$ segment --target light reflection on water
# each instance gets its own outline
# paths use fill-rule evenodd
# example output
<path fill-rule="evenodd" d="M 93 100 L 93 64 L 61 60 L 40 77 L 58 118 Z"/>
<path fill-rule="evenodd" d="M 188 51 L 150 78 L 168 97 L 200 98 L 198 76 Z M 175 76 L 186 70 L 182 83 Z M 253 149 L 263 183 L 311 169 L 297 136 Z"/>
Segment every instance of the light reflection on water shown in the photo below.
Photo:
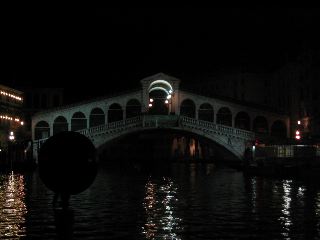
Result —
<path fill-rule="evenodd" d="M 284 180 L 282 184 L 283 186 L 283 197 L 282 195 L 283 201 L 282 208 L 281 213 L 282 211 L 282 216 L 278 219 L 280 220 L 283 227 L 284 231 L 282 234 L 283 236 L 288 237 L 289 237 L 290 227 L 292 225 L 291 214 L 290 212 L 291 208 L 291 200 L 292 202 L 291 193 L 292 189 L 291 184 L 292 184 L 292 180 Z"/>
<path fill-rule="evenodd" d="M 180 225 L 182 219 L 176 216 L 176 208 L 178 200 L 177 195 L 177 185 L 169 178 L 163 178 L 163 182 L 162 180 L 161 183 L 157 183 L 149 179 L 145 187 L 145 196 L 143 204 L 144 208 L 146 212 L 146 222 L 142 228 L 142 233 L 145 235 L 146 239 L 181 239 L 177 234 L 183 229 Z"/>
<path fill-rule="evenodd" d="M 174 239 L 260 239 L 319 239 L 320 233 L 320 187 L 318 182 L 306 182 L 295 179 L 291 180 L 257 177 L 246 177 L 240 172 L 234 170 L 217 168 L 208 174 L 208 166 L 192 165 L 179 165 L 172 168 L 171 174 L 158 175 L 151 177 L 138 173 L 126 174 L 122 170 L 106 169 L 101 169 L 94 184 L 86 191 L 71 198 L 70 206 L 73 210 L 72 224 L 66 224 L 66 218 L 57 218 L 51 206 L 52 194 L 41 182 L 36 171 L 25 175 L 13 174 L 0 174 L 0 239 L 16 239 L 26 235 L 28 239 L 58 239 L 59 234 L 68 230 L 75 239 Z"/>
<path fill-rule="evenodd" d="M 26 235 L 25 218 L 27 211 L 25 203 L 25 185 L 24 176 L 20 174 L 15 174 L 11 173 L 10 175 L 0 175 L 0 237 L 3 237 L 7 239 L 18 239 Z"/>

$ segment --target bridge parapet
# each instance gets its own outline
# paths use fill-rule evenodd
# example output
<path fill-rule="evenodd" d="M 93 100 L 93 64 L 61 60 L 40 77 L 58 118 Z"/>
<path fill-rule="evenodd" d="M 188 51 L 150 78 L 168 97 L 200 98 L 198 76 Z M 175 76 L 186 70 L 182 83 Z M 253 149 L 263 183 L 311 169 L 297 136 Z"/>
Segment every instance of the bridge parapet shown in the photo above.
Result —
<path fill-rule="evenodd" d="M 234 137 L 246 139 L 254 139 L 254 133 L 252 132 L 240 129 L 236 129 L 231 127 L 213 123 L 211 122 L 189 118 L 184 116 L 180 116 L 180 125 L 183 127 L 187 127 L 196 128 L 200 130 L 207 131 L 214 131 L 218 134 L 223 135 L 227 135 L 231 137 Z"/>
<path fill-rule="evenodd" d="M 179 116 L 175 115 L 144 115 L 142 121 L 143 121 L 142 125 L 146 128 L 167 128 L 178 127 L 178 124 Z"/>

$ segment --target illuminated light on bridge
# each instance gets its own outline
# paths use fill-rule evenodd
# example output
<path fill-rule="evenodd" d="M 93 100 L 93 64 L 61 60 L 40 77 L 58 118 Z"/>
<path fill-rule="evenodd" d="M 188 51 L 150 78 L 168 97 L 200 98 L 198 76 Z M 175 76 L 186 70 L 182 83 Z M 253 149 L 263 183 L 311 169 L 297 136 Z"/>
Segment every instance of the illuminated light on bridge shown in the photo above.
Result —
<path fill-rule="evenodd" d="M 158 87 L 154 87 L 150 89 L 149 88 L 149 93 L 155 90 L 161 90 L 165 92 L 166 92 L 167 95 L 169 95 L 169 93 L 167 89 L 166 88 L 157 86 Z"/>

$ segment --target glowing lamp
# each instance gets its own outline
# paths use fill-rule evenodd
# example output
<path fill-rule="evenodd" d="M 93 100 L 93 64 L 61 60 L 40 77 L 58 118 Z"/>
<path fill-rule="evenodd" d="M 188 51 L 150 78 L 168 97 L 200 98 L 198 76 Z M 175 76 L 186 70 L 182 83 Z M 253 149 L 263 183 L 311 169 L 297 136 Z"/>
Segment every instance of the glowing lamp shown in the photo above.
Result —
<path fill-rule="evenodd" d="M 169 94 L 168 96 L 167 94 L 167 99 L 171 99 L 172 96 Z"/>
<path fill-rule="evenodd" d="M 154 101 L 151 97 L 149 101 L 152 103 Z"/>
<path fill-rule="evenodd" d="M 296 132 L 296 135 L 300 135 L 300 131 L 298 129 Z"/>
<path fill-rule="evenodd" d="M 297 124 L 300 125 L 301 123 L 300 119 L 299 121 L 298 119 Z"/>
<path fill-rule="evenodd" d="M 152 107 L 152 103 L 149 103 L 149 107 Z"/>
<path fill-rule="evenodd" d="M 295 137 L 298 141 L 299 139 L 300 141 L 301 137 L 300 135 L 296 135 Z"/>
<path fill-rule="evenodd" d="M 167 100 L 165 100 L 165 104 L 168 104 L 170 102 Z"/>

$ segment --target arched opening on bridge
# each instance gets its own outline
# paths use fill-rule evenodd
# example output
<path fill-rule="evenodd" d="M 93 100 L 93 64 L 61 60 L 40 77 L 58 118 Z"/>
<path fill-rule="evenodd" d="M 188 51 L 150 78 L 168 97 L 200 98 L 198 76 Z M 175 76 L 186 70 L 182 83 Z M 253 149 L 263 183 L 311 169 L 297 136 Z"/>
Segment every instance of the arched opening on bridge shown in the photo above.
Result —
<path fill-rule="evenodd" d="M 180 105 L 180 115 L 183 116 L 189 117 L 191 118 L 195 118 L 196 109 L 195 104 L 191 99 L 186 99 L 182 101 Z"/>
<path fill-rule="evenodd" d="M 73 114 L 71 121 L 71 131 L 76 131 L 80 130 L 88 128 L 87 127 L 87 120 L 84 114 L 85 113 L 79 112 L 77 112 Z"/>
<path fill-rule="evenodd" d="M 138 116 L 141 114 L 141 103 L 136 99 L 131 99 L 127 102 L 126 107 L 126 118 L 130 118 Z"/>
<path fill-rule="evenodd" d="M 114 104 L 111 104 L 108 110 L 108 123 L 119 121 L 123 120 L 123 110 L 120 104 L 116 103 L 112 103 Z"/>
<path fill-rule="evenodd" d="M 96 108 L 92 109 L 92 110 L 90 114 L 89 121 L 89 126 L 92 127 L 98 126 L 100 125 L 104 125 L 105 123 L 105 115 L 102 109 L 100 108 Z"/>
<path fill-rule="evenodd" d="M 217 113 L 217 124 L 220 124 L 228 126 L 232 126 L 232 115 L 230 109 L 226 107 L 222 107 L 222 109 L 221 107 Z"/>
<path fill-rule="evenodd" d="M 159 115 L 168 115 L 169 112 L 169 102 L 167 99 L 168 94 L 167 93 L 167 92 L 161 89 L 152 89 L 149 93 L 149 112 L 150 114 Z M 168 102 L 168 103 L 166 103 L 166 99 Z"/>
<path fill-rule="evenodd" d="M 66 118 L 62 116 L 58 116 L 54 121 L 53 126 L 53 135 L 54 135 L 60 132 L 67 131 L 68 131 L 68 123 Z"/>
<path fill-rule="evenodd" d="M 202 104 L 201 104 L 199 108 L 198 115 L 199 120 L 202 120 L 212 122 L 214 121 L 214 111 L 212 105 L 208 103 L 204 103 Z"/>
<path fill-rule="evenodd" d="M 267 134 L 268 132 L 268 123 L 266 118 L 262 116 L 258 116 L 254 119 L 253 124 L 253 131 L 257 133 Z"/>
<path fill-rule="evenodd" d="M 280 120 L 277 120 L 272 124 L 271 129 L 271 136 L 282 138 L 286 138 L 287 136 L 287 131 L 286 126 L 284 122 Z"/>
<path fill-rule="evenodd" d="M 143 168 L 145 164 L 147 167 L 156 168 L 166 166 L 166 163 L 171 162 L 203 162 L 221 164 L 235 164 L 237 161 L 240 165 L 241 163 L 240 159 L 218 142 L 203 136 L 183 130 L 163 129 L 156 129 L 152 130 L 145 130 L 134 132 L 120 136 L 103 144 L 98 147 L 99 157 L 101 162 L 118 164 L 120 163 L 122 169 L 129 165 L 136 169 Z"/>
<path fill-rule="evenodd" d="M 248 113 L 241 111 L 242 112 L 238 112 L 235 118 L 235 127 L 238 128 L 246 130 L 248 130 L 249 132 L 250 128 L 250 118 L 248 114 Z"/>
<path fill-rule="evenodd" d="M 168 81 L 164 80 L 156 80 L 152 82 L 151 82 L 148 89 L 149 93 L 149 103 L 148 101 L 149 109 L 149 113 L 151 114 L 168 115 L 169 111 L 171 111 L 172 103 L 172 98 L 173 90 L 172 86 Z"/>
<path fill-rule="evenodd" d="M 44 139 L 50 137 L 50 129 L 49 124 L 45 121 L 41 121 L 39 122 L 35 125 L 34 134 L 35 140 Z"/>

